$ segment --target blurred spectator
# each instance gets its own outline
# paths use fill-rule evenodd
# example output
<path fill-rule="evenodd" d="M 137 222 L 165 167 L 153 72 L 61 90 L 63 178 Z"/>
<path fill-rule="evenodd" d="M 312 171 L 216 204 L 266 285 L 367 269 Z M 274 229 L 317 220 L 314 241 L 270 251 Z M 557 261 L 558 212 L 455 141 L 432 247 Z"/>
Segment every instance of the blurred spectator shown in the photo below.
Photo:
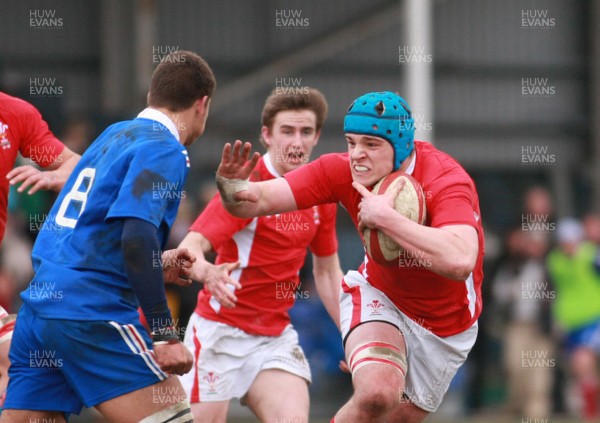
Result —
<path fill-rule="evenodd" d="M 583 218 L 584 231 L 586 240 L 596 245 L 596 254 L 594 260 L 594 266 L 599 274 L 600 272 L 600 213 L 589 213 Z"/>
<path fill-rule="evenodd" d="M 548 270 L 556 288 L 556 299 L 553 305 L 553 315 L 556 322 L 565 332 L 565 342 L 569 358 L 569 368 L 581 401 L 581 414 L 586 420 L 600 417 L 598 404 L 600 392 L 598 374 L 598 359 L 597 355 L 600 350 L 600 274 L 594 265 L 598 252 L 598 245 L 594 242 L 584 240 L 584 230 L 582 224 L 577 220 L 569 218 L 557 222 L 557 247 L 550 252 L 547 260 Z M 595 227 L 591 218 L 586 221 L 590 237 L 596 236 Z"/>
<path fill-rule="evenodd" d="M 553 357 L 553 352 L 549 321 L 549 300 L 552 296 L 548 289 L 544 260 L 549 244 L 544 232 L 515 229 L 509 233 L 506 239 L 507 257 L 501 264 L 493 281 L 494 316 L 503 336 L 503 360 L 508 380 L 508 406 L 510 411 L 527 419 L 546 418 L 551 414 L 552 370 L 544 361 L 537 361 L 539 357 Z"/>
<path fill-rule="evenodd" d="M 526 213 L 539 216 L 544 216 L 547 218 L 551 218 L 553 214 L 553 201 L 550 192 L 547 188 L 540 186 L 533 186 L 526 191 L 524 201 L 524 209 Z"/>

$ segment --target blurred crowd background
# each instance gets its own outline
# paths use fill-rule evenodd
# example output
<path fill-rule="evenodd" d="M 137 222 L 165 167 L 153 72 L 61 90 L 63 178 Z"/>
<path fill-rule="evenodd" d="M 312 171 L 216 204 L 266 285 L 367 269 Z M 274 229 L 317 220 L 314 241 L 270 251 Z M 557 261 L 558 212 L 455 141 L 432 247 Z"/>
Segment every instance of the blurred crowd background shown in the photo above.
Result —
<path fill-rule="evenodd" d="M 145 105 L 145 95 L 152 70 L 163 56 L 178 49 L 189 49 L 202 55 L 214 70 L 218 83 L 205 135 L 190 150 L 192 168 L 169 244 L 174 248 L 215 191 L 213 178 L 223 144 L 238 139 L 252 141 L 259 150 L 260 110 L 270 90 L 314 86 L 324 93 L 331 109 L 315 154 L 345 150 L 341 121 L 353 98 L 372 90 L 397 90 L 411 105 L 417 126 L 417 138 L 432 142 L 459 160 L 472 176 L 478 188 L 486 239 L 484 307 L 477 344 L 454 380 L 436 420 L 499 414 L 515 421 L 545 421 L 556 418 L 600 418 L 598 370 L 598 351 L 582 344 L 583 337 L 600 348 L 600 332 L 594 340 L 588 329 L 600 322 L 600 2 L 582 0 L 234 0 L 50 0 L 4 0 L 0 17 L 0 90 L 25 99 L 38 108 L 54 133 L 71 149 L 81 154 L 107 124 L 135 116 Z M 351 392 L 351 379 L 337 368 L 343 353 L 339 337 L 313 289 L 309 262 L 292 315 L 313 370 L 312 414 L 325 417 L 340 406 Z M 13 312 L 19 310 L 18 294 L 31 279 L 30 249 L 53 200 L 54 193 L 21 194 L 11 190 L 7 232 L 0 251 L 0 305 Z M 338 234 L 343 271 L 356 267 L 362 261 L 363 248 L 345 211 L 338 213 Z M 170 306 L 183 326 L 192 311 L 199 285 L 188 288 L 169 288 Z"/>

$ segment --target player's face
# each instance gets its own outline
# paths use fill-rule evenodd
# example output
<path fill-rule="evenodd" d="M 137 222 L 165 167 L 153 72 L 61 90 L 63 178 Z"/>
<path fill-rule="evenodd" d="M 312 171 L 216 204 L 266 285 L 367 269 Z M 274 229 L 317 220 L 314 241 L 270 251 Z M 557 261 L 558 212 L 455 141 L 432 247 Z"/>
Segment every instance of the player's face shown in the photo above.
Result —
<path fill-rule="evenodd" d="M 394 152 L 390 143 L 383 139 L 378 137 L 356 134 L 347 133 L 346 138 L 348 145 L 348 149 L 350 160 L 350 164 L 353 180 L 366 187 L 372 186 L 382 178 L 392 172 Z"/>
<path fill-rule="evenodd" d="M 282 175 L 301 166 L 309 161 L 309 157 L 315 145 L 317 144 L 320 132 L 316 130 L 316 116 L 314 112 L 310 110 L 289 110 L 279 112 L 275 117 L 271 130 L 267 127 L 263 126 L 262 131 L 262 135 L 268 147 L 267 149 L 272 159 L 274 167 Z"/>

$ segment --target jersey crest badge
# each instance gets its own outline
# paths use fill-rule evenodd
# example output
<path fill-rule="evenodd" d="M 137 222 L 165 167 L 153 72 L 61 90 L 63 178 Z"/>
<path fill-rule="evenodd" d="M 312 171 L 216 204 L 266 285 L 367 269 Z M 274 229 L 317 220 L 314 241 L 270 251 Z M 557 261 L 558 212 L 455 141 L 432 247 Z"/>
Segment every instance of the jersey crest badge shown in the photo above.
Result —
<path fill-rule="evenodd" d="M 0 123 L 0 147 L 4 150 L 11 148 L 11 145 L 9 140 L 8 139 L 7 135 L 8 129 L 8 125 L 1 122 Z"/>
<path fill-rule="evenodd" d="M 313 217 L 315 225 L 319 225 L 320 223 L 320 217 L 319 213 L 318 206 L 313 206 Z"/>

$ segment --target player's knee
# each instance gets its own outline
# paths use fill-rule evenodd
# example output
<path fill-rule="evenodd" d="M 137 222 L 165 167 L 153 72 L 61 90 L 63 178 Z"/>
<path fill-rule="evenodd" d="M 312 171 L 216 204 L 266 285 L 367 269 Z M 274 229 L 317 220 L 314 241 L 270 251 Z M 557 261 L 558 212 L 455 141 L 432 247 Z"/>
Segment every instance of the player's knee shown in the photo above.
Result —
<path fill-rule="evenodd" d="M 369 418 L 373 418 L 385 415 L 392 410 L 398 405 L 398 395 L 393 393 L 393 389 L 392 389 L 383 383 L 378 385 L 372 385 L 367 389 L 355 393 L 355 400 L 359 409 Z"/>
<path fill-rule="evenodd" d="M 386 414 L 396 407 L 400 401 L 399 393 L 403 391 L 405 374 L 407 369 L 406 356 L 398 347 L 384 342 L 367 342 L 356 346 L 349 355 L 349 364 L 356 387 L 355 396 L 358 407 L 366 417 L 374 418 Z"/>
<path fill-rule="evenodd" d="M 189 423 L 193 423 L 193 417 L 191 411 L 189 402 L 185 401 L 185 402 L 177 404 L 161 410 L 143 419 L 138 423 L 164 423 L 168 422 Z"/>

